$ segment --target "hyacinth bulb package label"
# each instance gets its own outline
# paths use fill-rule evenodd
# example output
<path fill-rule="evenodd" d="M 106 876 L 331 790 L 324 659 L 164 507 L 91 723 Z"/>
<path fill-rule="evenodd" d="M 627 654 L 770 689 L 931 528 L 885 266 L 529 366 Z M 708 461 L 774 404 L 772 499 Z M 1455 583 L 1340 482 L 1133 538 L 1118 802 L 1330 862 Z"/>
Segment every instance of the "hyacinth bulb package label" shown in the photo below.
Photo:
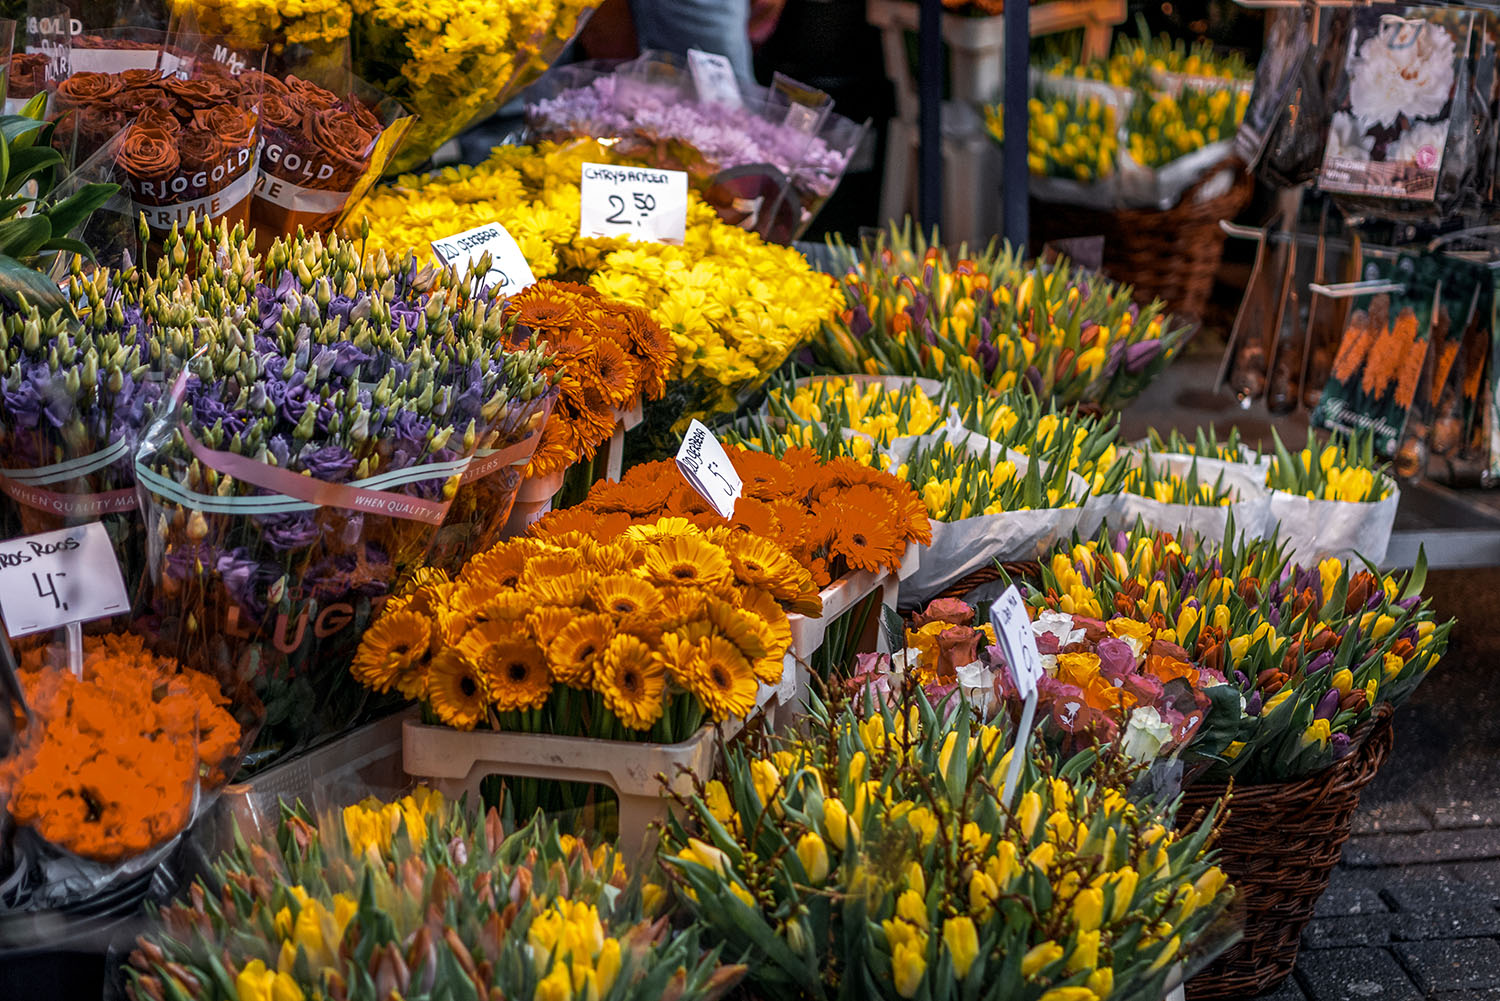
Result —
<path fill-rule="evenodd" d="M 625 237 L 633 241 L 681 244 L 685 238 L 687 203 L 687 174 L 681 171 L 587 163 L 582 166 L 580 191 L 581 207 L 580 235 L 584 237 Z"/>
<path fill-rule="evenodd" d="M 0 542 L 0 613 L 9 636 L 15 637 L 123 613 L 130 609 L 125 586 L 107 531 L 101 522 L 93 522 L 79 526 Z"/>

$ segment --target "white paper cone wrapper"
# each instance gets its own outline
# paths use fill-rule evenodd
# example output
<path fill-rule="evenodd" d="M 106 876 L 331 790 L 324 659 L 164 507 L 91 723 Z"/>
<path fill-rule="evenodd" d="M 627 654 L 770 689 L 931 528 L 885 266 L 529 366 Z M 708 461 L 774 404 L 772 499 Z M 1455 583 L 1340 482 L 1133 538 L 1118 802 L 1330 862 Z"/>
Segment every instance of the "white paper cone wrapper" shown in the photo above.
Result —
<path fill-rule="evenodd" d="M 1268 532 L 1279 524 L 1281 538 L 1286 544 L 1289 558 L 1305 567 L 1316 566 L 1321 560 L 1335 557 L 1346 561 L 1357 554 L 1378 566 L 1384 561 L 1399 500 L 1399 489 L 1392 484 L 1390 496 L 1378 502 L 1353 502 L 1314 500 L 1281 491 L 1271 491 L 1270 498 Z"/>

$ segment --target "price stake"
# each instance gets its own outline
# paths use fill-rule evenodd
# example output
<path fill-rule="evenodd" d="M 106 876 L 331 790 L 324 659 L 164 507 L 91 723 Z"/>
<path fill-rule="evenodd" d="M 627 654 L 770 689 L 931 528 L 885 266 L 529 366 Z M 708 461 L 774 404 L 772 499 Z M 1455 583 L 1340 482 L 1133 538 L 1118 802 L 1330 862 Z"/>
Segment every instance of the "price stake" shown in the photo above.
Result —
<path fill-rule="evenodd" d="M 517 243 L 504 227 L 498 223 L 492 223 L 430 242 L 434 253 L 444 265 L 454 268 L 461 277 L 471 264 L 476 264 L 486 252 L 490 255 L 490 267 L 484 281 L 491 287 L 498 286 L 501 295 L 510 296 L 534 284 L 536 279 Z"/>
<path fill-rule="evenodd" d="M 1007 666 L 1018 691 L 1025 698 L 1001 797 L 1002 806 L 1009 808 L 1028 746 L 1038 700 L 1038 682 L 1044 672 L 1029 616 L 1016 588 L 1011 585 L 992 606 L 990 613 L 998 644 L 1005 656 Z"/>
<path fill-rule="evenodd" d="M 687 173 L 680 171 L 586 163 L 582 166 L 580 235 L 584 237 L 626 237 L 633 241 L 681 244 L 685 236 L 687 204 Z"/>
<path fill-rule="evenodd" d="M 92 522 L 81 526 L 0 542 L 0 610 L 9 636 L 15 637 L 124 613 L 129 609 L 127 593 L 110 539 L 102 523 Z"/>
<path fill-rule="evenodd" d="M 710 53 L 695 49 L 689 49 L 687 55 L 689 67 L 698 96 L 703 103 L 721 105 L 737 109 L 744 105 L 731 62 L 724 55 Z"/>
<path fill-rule="evenodd" d="M 732 517 L 736 501 L 742 494 L 743 484 L 722 446 L 711 432 L 699 420 L 693 419 L 676 456 L 676 462 L 685 479 L 708 501 L 721 516 L 727 519 Z"/>

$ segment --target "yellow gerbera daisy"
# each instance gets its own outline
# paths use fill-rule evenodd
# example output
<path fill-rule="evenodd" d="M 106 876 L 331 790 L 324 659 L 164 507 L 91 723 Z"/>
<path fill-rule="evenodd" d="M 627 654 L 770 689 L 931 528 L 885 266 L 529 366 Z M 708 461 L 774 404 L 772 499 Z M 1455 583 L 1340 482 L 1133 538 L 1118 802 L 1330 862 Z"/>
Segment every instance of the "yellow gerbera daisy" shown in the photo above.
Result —
<path fill-rule="evenodd" d="M 715 588 L 728 582 L 732 576 L 732 567 L 723 550 L 700 537 L 680 536 L 659 539 L 655 546 L 647 551 L 640 571 L 649 579 L 663 585 L 687 585 Z"/>
<path fill-rule="evenodd" d="M 431 646 L 432 627 L 430 618 L 414 612 L 401 610 L 380 617 L 364 635 L 351 667 L 353 674 L 361 683 L 377 692 L 388 692 L 401 676 L 419 672 Z"/>
<path fill-rule="evenodd" d="M 646 580 L 626 574 L 616 574 L 600 578 L 593 586 L 591 594 L 596 608 L 618 620 L 651 618 L 658 613 L 662 604 L 662 593 Z"/>
<path fill-rule="evenodd" d="M 526 616 L 526 623 L 532 635 L 543 648 L 547 648 L 565 627 L 575 620 L 576 612 L 572 609 L 549 606 L 544 606 L 536 609 Z"/>
<path fill-rule="evenodd" d="M 597 577 L 588 571 L 577 570 L 560 576 L 523 580 L 522 593 L 528 596 L 536 604 L 544 604 L 565 607 L 582 607 L 587 599 L 589 591 Z"/>
<path fill-rule="evenodd" d="M 626 531 L 625 538 L 639 542 L 655 544 L 666 539 L 701 535 L 701 530 L 686 518 L 678 517 L 662 517 L 655 522 L 630 526 Z"/>
<path fill-rule="evenodd" d="M 595 686 L 603 696 L 606 705 L 626 727 L 636 730 L 649 729 L 662 715 L 666 672 L 662 664 L 654 657 L 650 646 L 635 636 L 621 633 L 612 639 L 596 671 Z"/>
<path fill-rule="evenodd" d="M 732 716 L 743 716 L 753 709 L 758 689 L 756 678 L 749 662 L 726 637 L 711 634 L 700 646 L 700 656 L 688 687 L 715 720 L 722 721 Z"/>
<path fill-rule="evenodd" d="M 545 655 L 539 646 L 508 622 L 490 622 L 476 627 L 467 634 L 459 645 L 459 650 L 482 670 L 488 678 L 491 702 L 500 712 L 538 708 L 545 703 L 552 687 L 552 679 Z"/>
<path fill-rule="evenodd" d="M 613 636 L 613 624 L 608 616 L 600 614 L 586 614 L 572 617 L 547 647 L 547 653 L 551 670 L 558 681 L 576 688 L 587 688 L 592 681 L 597 663 Z"/>
<path fill-rule="evenodd" d="M 459 577 L 462 581 L 476 585 L 489 592 L 516 587 L 528 560 L 542 550 L 542 544 L 530 539 L 517 539 L 504 542 L 472 558 L 465 566 Z"/>
<path fill-rule="evenodd" d="M 490 691 L 489 680 L 483 671 L 456 649 L 446 647 L 433 658 L 428 670 L 425 697 L 435 713 L 444 724 L 463 730 L 472 730 L 486 715 Z"/>

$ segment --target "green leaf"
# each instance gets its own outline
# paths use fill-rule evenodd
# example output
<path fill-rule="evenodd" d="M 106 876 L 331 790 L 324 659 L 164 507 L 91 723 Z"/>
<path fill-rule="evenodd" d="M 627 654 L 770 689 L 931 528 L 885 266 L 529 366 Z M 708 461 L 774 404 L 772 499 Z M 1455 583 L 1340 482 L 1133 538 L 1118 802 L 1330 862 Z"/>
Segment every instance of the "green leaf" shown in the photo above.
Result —
<path fill-rule="evenodd" d="M 1425 547 L 1419 544 L 1419 552 L 1414 569 L 1408 579 L 1405 588 L 1402 593 L 1402 600 L 1414 597 L 1419 597 L 1424 586 L 1428 567 L 1425 555 Z"/>
<path fill-rule="evenodd" d="M 89 183 L 63 200 L 47 207 L 44 213 L 49 221 L 53 232 L 59 235 L 69 235 L 93 213 L 119 191 L 119 186 L 111 183 Z"/>
<path fill-rule="evenodd" d="M 78 240 L 65 237 L 53 237 L 43 244 L 41 251 L 54 251 L 80 255 L 86 259 L 92 260 L 94 257 L 92 249 L 86 244 Z"/>
<path fill-rule="evenodd" d="M 23 294 L 28 301 L 44 311 L 51 311 L 62 307 L 66 303 L 58 287 L 40 272 L 26 266 L 13 258 L 0 254 L 0 294 L 13 301 L 18 301 L 18 296 Z"/>
<path fill-rule="evenodd" d="M 34 215 L 25 217 L 0 220 L 0 253 L 25 261 L 35 255 L 40 248 L 52 235 L 51 223 L 46 217 Z"/>
<path fill-rule="evenodd" d="M 0 116 L 0 137 L 9 145 L 25 148 L 32 146 L 32 135 L 49 123 L 21 116 Z"/>
<path fill-rule="evenodd" d="M 62 154 L 48 145 L 16 150 L 12 153 L 1 143 L 0 149 L 5 149 L 4 155 L 0 157 L 0 165 L 6 170 L 0 181 L 3 186 L 0 191 L 7 197 L 13 196 L 32 177 L 63 162 Z M 44 178 L 38 177 L 39 195 L 46 193 L 41 190 Z M 45 186 L 49 192 L 52 185 L 49 177 Z"/>

